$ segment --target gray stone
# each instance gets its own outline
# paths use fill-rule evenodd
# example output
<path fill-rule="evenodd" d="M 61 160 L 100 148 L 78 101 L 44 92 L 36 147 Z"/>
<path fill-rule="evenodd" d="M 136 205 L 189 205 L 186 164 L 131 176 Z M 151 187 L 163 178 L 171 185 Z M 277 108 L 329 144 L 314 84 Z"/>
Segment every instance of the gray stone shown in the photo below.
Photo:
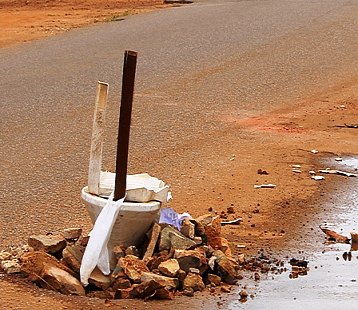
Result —
<path fill-rule="evenodd" d="M 160 251 L 165 250 L 169 250 L 172 248 L 181 250 L 185 250 L 197 244 L 192 240 L 186 237 L 173 227 L 169 226 L 168 226 L 164 228 L 163 228 L 160 235 L 159 245 L 159 249 Z"/>
<path fill-rule="evenodd" d="M 141 278 L 141 282 L 143 282 L 154 281 L 158 283 L 163 287 L 167 288 L 169 290 L 176 289 L 179 283 L 178 279 L 167 277 L 159 275 L 149 272 L 143 272 Z"/>
<path fill-rule="evenodd" d="M 63 250 L 66 246 L 66 241 L 63 236 L 58 234 L 59 235 L 38 235 L 29 237 L 28 241 L 28 245 L 34 249 L 36 251 L 43 251 L 47 253 L 54 254 Z"/>
<path fill-rule="evenodd" d="M 170 259 L 168 260 L 163 262 L 159 264 L 158 268 L 161 273 L 166 276 L 171 277 L 175 277 L 180 269 L 180 267 L 178 261 L 175 259 Z"/>

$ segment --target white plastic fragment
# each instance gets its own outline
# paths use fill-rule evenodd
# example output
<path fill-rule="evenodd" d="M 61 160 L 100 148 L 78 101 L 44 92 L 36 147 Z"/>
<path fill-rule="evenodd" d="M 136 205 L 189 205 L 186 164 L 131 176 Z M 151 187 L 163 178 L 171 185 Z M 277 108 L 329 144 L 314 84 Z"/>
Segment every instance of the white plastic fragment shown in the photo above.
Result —
<path fill-rule="evenodd" d="M 262 184 L 260 185 L 254 185 L 255 190 L 256 189 L 263 188 L 274 188 L 277 186 L 273 184 Z"/>
<path fill-rule="evenodd" d="M 326 168 L 328 169 L 320 170 L 318 171 L 321 173 L 330 174 L 334 174 L 341 175 L 349 177 L 357 177 L 357 174 L 346 172 L 338 170 L 333 170 Z"/>
<path fill-rule="evenodd" d="M 292 169 L 292 172 L 297 173 L 302 173 L 302 171 L 298 169 Z"/>
<path fill-rule="evenodd" d="M 344 159 L 340 157 L 338 157 L 334 159 L 337 161 L 342 161 Z"/>
<path fill-rule="evenodd" d="M 322 176 L 311 176 L 311 178 L 317 181 L 326 179 Z"/>
<path fill-rule="evenodd" d="M 315 173 L 315 171 L 312 170 L 308 172 L 311 174 L 312 175 L 316 174 Z"/>
<path fill-rule="evenodd" d="M 291 168 L 301 168 L 301 165 L 297 164 L 295 164 L 291 166 L 293 167 Z"/>
<path fill-rule="evenodd" d="M 313 149 L 312 151 L 311 149 L 311 153 L 316 154 L 318 153 L 318 151 Z"/>

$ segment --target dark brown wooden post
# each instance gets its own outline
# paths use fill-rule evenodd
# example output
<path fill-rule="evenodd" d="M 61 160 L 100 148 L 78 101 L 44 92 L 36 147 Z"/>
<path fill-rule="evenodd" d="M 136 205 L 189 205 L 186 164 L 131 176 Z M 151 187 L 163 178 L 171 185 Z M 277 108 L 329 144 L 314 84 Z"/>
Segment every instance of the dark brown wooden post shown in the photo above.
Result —
<path fill-rule="evenodd" d="M 114 196 L 115 201 L 125 197 L 128 156 L 129 142 L 131 118 L 134 87 L 137 58 L 137 52 L 126 50 L 124 56 L 124 60 L 122 82 L 122 90 L 120 111 L 118 133 L 116 165 L 116 174 Z"/>

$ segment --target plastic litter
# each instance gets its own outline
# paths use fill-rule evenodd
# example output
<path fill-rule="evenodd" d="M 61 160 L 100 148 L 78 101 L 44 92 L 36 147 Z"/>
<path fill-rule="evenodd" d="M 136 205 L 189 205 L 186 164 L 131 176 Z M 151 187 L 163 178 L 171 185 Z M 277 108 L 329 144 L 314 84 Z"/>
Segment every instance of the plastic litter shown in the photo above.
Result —
<path fill-rule="evenodd" d="M 183 220 L 186 218 L 192 218 L 190 214 L 185 212 L 185 213 L 180 214 L 170 208 L 162 208 L 160 212 L 160 216 L 159 223 L 164 223 L 169 224 L 175 227 L 180 231 L 182 224 Z"/>
<path fill-rule="evenodd" d="M 322 176 L 311 176 L 311 178 L 317 181 L 326 179 Z"/>
<path fill-rule="evenodd" d="M 88 243 L 81 263 L 80 272 L 80 277 L 81 281 L 84 286 L 88 286 L 88 279 L 97 265 L 103 274 L 107 275 L 110 273 L 109 256 L 107 245 L 115 222 L 119 211 L 124 201 L 124 198 L 117 201 L 113 201 L 113 192 L 109 198 L 107 203 L 99 215 L 90 234 L 90 238 Z"/>
<path fill-rule="evenodd" d="M 254 185 L 255 190 L 256 189 L 265 188 L 274 188 L 277 186 L 273 184 L 262 184 L 260 185 Z"/>

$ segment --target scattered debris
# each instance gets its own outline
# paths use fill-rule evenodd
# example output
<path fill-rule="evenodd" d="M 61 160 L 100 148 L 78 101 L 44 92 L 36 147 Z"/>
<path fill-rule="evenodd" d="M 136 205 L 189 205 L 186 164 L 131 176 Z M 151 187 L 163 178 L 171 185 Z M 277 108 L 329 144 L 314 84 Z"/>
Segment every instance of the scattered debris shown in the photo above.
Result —
<path fill-rule="evenodd" d="M 42 235 L 30 236 L 28 240 L 28 245 L 34 249 L 36 251 L 43 251 L 47 253 L 54 254 L 63 250 L 66 246 L 66 241 L 64 237 L 62 235 L 58 234 L 52 235 L 53 234 L 50 234 L 46 235 Z"/>
<path fill-rule="evenodd" d="M 350 177 L 357 177 L 357 174 L 346 172 L 339 170 L 335 170 L 327 168 L 328 169 L 319 170 L 320 173 L 330 174 L 334 174 Z"/>
<path fill-rule="evenodd" d="M 344 159 L 340 157 L 336 157 L 335 160 L 338 161 L 342 161 Z"/>
<path fill-rule="evenodd" d="M 345 128 L 351 128 L 356 129 L 358 128 L 358 124 L 346 124 L 342 125 L 337 125 L 334 127 Z"/>
<path fill-rule="evenodd" d="M 297 164 L 292 165 L 292 168 L 299 168 L 297 169 L 301 168 L 301 165 Z"/>
<path fill-rule="evenodd" d="M 54 238 L 49 234 L 51 243 L 46 236 L 38 236 L 29 238 L 29 242 L 35 246 L 36 250 L 26 247 L 21 248 L 14 257 L 11 251 L 0 251 L 1 268 L 8 273 L 20 272 L 40 287 L 68 294 L 109 299 L 145 298 L 166 299 L 172 299 L 176 293 L 188 296 L 193 296 L 194 292 L 204 290 L 207 285 L 211 289 L 218 287 L 220 292 L 231 292 L 231 286 L 244 277 L 240 270 L 254 273 L 249 277 L 257 280 L 270 271 L 277 272 L 272 262 L 261 253 L 260 257 L 248 259 L 242 254 L 233 259 L 228 241 L 221 237 L 221 224 L 220 217 L 207 214 L 194 219 L 185 219 L 181 228 L 185 226 L 190 227 L 188 237 L 169 224 L 154 224 L 147 236 L 147 240 L 139 247 L 125 247 L 118 245 L 112 250 L 117 264 L 108 276 L 103 274 L 99 268 L 95 268 L 88 280 L 89 284 L 85 290 L 79 279 L 80 268 L 86 245 L 83 237 L 73 230 L 67 230 L 72 233 L 65 240 L 65 246 L 61 245 L 62 250 L 52 248 L 54 241 L 59 241 L 58 235 Z M 227 223 L 239 223 L 241 218 Z"/>
<path fill-rule="evenodd" d="M 302 171 L 297 169 L 292 169 L 292 172 L 297 173 L 302 173 Z"/>
<path fill-rule="evenodd" d="M 314 175 L 312 176 L 311 177 L 311 178 L 317 181 L 326 179 L 322 176 L 318 176 Z"/>
<path fill-rule="evenodd" d="M 352 244 L 358 244 L 358 233 L 356 232 L 350 232 L 351 236 Z"/>
<path fill-rule="evenodd" d="M 339 234 L 333 230 L 330 229 L 321 225 L 319 225 L 319 227 L 326 235 L 328 241 L 331 241 L 341 243 L 350 243 L 350 239 L 347 237 Z"/>
<path fill-rule="evenodd" d="M 295 259 L 296 258 L 292 258 L 289 262 L 289 263 L 292 267 L 291 274 L 290 272 L 289 278 L 292 279 L 298 278 L 298 276 L 302 276 L 307 275 L 307 274 L 309 270 L 308 265 L 308 261 Z"/>
<path fill-rule="evenodd" d="M 257 173 L 260 175 L 268 175 L 269 174 L 266 170 L 258 169 Z"/>
<path fill-rule="evenodd" d="M 311 149 L 311 153 L 316 154 L 318 153 L 318 151 L 313 149 L 312 151 Z"/>
<path fill-rule="evenodd" d="M 310 169 L 309 174 L 314 175 L 316 172 L 312 170 L 311 171 Z"/>
<path fill-rule="evenodd" d="M 221 224 L 222 226 L 229 225 L 238 225 L 242 222 L 242 218 L 238 218 L 230 221 L 222 221 Z"/>
<path fill-rule="evenodd" d="M 277 186 L 273 184 L 262 184 L 260 185 L 254 185 L 255 190 L 256 189 L 265 188 L 274 188 Z"/>

